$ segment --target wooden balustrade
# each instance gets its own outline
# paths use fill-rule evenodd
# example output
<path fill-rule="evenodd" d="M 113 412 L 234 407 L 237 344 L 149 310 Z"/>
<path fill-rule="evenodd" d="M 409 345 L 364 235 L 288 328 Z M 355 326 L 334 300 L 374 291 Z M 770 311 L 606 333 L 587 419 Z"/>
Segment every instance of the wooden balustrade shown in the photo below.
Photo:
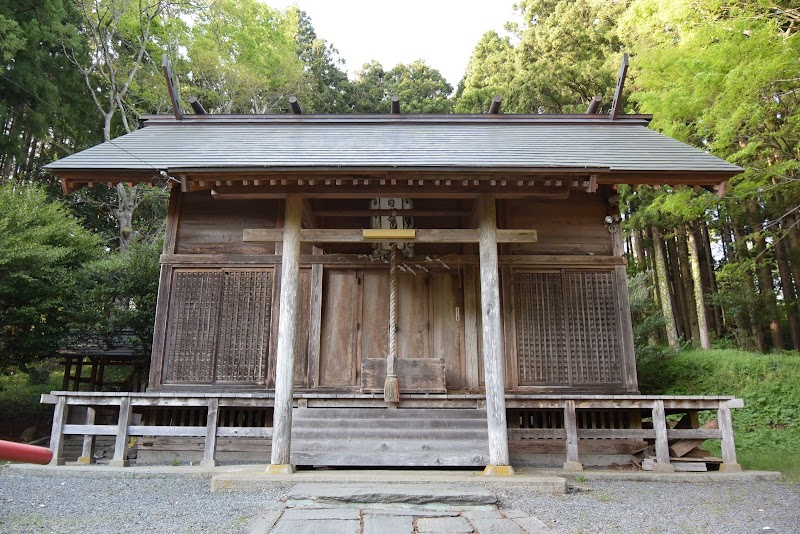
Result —
<path fill-rule="evenodd" d="M 566 454 L 565 470 L 581 470 L 582 466 L 578 452 L 580 440 L 651 440 L 655 443 L 656 471 L 670 472 L 674 469 L 670 462 L 670 441 L 720 439 L 722 444 L 722 458 L 721 471 L 738 471 L 730 409 L 744 407 L 743 401 L 732 397 L 710 396 L 561 395 L 508 394 L 505 401 L 508 409 L 551 410 L 560 414 L 559 428 L 508 428 L 509 440 L 563 440 Z M 114 458 L 109 463 L 113 466 L 127 466 L 126 449 L 128 437 L 151 436 L 205 438 L 201 466 L 216 466 L 216 440 L 221 437 L 272 438 L 272 428 L 268 426 L 220 426 L 223 421 L 219 418 L 220 408 L 273 408 L 273 393 L 197 393 L 192 396 L 186 393 L 103 393 L 61 391 L 43 395 L 40 402 L 54 405 L 53 427 L 51 437 L 52 465 L 64 465 L 63 446 L 65 435 L 83 435 L 82 459 L 87 462 L 93 453 L 95 436 L 115 436 Z M 206 424 L 202 426 L 135 424 L 131 416 L 137 408 L 189 408 L 207 409 Z M 296 406 L 309 407 L 380 406 L 381 400 L 379 394 L 297 393 L 294 400 Z M 580 421 L 580 413 L 587 410 L 602 410 L 618 414 L 608 420 L 621 421 L 620 411 L 638 410 L 652 418 L 652 428 L 587 428 Z M 468 407 L 485 408 L 485 397 L 480 394 L 419 394 L 404 396 L 403 405 L 418 408 Z M 116 424 L 98 424 L 95 420 L 100 407 L 120 407 Z M 690 414 L 693 428 L 669 428 L 666 415 L 676 413 Z M 88 406 L 85 424 L 69 423 L 67 419 L 69 406 Z M 698 428 L 696 414 L 701 411 L 713 411 L 716 416 L 717 428 Z"/>

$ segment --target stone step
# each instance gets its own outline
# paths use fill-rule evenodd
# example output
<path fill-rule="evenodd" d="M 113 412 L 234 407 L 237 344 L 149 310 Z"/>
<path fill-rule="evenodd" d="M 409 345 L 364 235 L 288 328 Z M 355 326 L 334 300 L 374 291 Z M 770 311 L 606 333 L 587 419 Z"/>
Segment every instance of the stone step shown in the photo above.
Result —
<path fill-rule="evenodd" d="M 494 506 L 498 498 L 486 488 L 439 484 L 335 484 L 299 483 L 287 494 L 287 505 L 351 505 L 355 504 L 406 505 L 440 505 L 466 507 Z"/>

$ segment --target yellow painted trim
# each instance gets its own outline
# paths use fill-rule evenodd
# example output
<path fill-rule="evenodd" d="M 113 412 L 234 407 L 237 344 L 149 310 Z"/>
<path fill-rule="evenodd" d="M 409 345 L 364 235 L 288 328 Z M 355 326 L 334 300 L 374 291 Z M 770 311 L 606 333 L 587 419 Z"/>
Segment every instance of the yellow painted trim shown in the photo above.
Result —
<path fill-rule="evenodd" d="M 394 242 L 407 241 L 416 241 L 416 229 L 362 229 L 362 239 L 366 241 Z"/>

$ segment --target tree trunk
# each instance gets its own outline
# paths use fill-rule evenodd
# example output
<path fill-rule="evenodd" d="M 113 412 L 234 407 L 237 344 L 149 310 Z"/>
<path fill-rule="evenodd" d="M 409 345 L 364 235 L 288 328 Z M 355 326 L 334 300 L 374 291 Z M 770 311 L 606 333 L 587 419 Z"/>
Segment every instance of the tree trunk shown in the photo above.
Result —
<path fill-rule="evenodd" d="M 675 351 L 679 350 L 679 341 L 675 318 L 669 296 L 668 278 L 664 250 L 664 245 L 660 231 L 657 227 L 653 226 L 652 231 L 657 278 L 659 283 L 659 290 L 661 295 L 662 311 L 665 316 L 667 341 L 671 349 Z"/>
<path fill-rule="evenodd" d="M 756 267 L 759 284 L 764 305 L 765 318 L 769 321 L 770 334 L 773 348 L 783 350 L 785 347 L 781 323 L 776 300 L 775 290 L 772 272 L 772 262 L 767 250 L 765 238 L 763 231 L 757 231 L 754 237 L 755 249 L 757 256 Z"/>
<path fill-rule="evenodd" d="M 686 302 L 678 259 L 677 247 L 674 237 L 666 239 L 669 264 L 669 274 L 671 274 L 671 286 L 673 291 L 674 303 L 674 307 L 676 311 L 676 320 L 679 336 L 688 341 L 690 339 L 691 333 L 688 317 L 686 311 Z"/>
<path fill-rule="evenodd" d="M 135 236 L 132 223 L 133 215 L 138 204 L 137 195 L 135 189 L 124 184 L 120 183 L 116 185 L 117 197 L 117 205 L 112 211 L 118 226 L 118 233 L 120 251 L 125 252 L 127 251 Z"/>
<path fill-rule="evenodd" d="M 785 305 L 792 343 L 794 350 L 800 350 L 800 318 L 798 314 L 796 296 L 796 288 L 792 276 L 785 248 L 786 244 L 784 238 L 774 241 L 775 256 L 781 281 L 781 286 L 783 298 Z"/>
<path fill-rule="evenodd" d="M 785 227 L 788 243 L 784 243 L 788 249 L 788 262 L 795 285 L 796 294 L 800 286 L 800 237 L 795 230 L 800 222 L 795 215 L 787 216 L 785 223 L 781 225 Z M 796 304 L 800 307 L 800 301 Z"/>
<path fill-rule="evenodd" d="M 687 315 L 690 329 L 692 343 L 696 346 L 700 341 L 700 334 L 697 302 L 695 298 L 695 291 L 692 281 L 693 279 L 690 266 L 688 246 L 686 237 L 687 233 L 685 225 L 679 225 L 676 229 L 676 236 L 679 262 L 680 262 L 681 277 L 686 304 L 685 311 Z"/>
<path fill-rule="evenodd" d="M 766 352 L 766 339 L 764 330 L 760 320 L 759 311 L 755 300 L 759 294 L 750 271 L 745 278 L 746 290 L 748 295 L 752 295 L 745 313 L 740 319 L 743 328 L 747 329 L 749 327 L 755 340 L 757 350 L 761 352 Z M 748 258 L 748 248 L 742 232 L 736 225 L 732 225 L 733 233 L 735 240 L 736 261 L 741 262 L 746 262 Z"/>
<path fill-rule="evenodd" d="M 714 265 L 714 259 L 712 253 L 710 239 L 710 231 L 707 223 L 704 220 L 701 227 L 703 247 L 706 264 L 708 280 L 708 290 L 710 295 L 718 295 L 718 287 Z M 723 336 L 725 331 L 724 318 L 722 313 L 722 309 L 718 302 L 711 301 L 710 306 L 711 314 L 714 320 L 714 329 L 718 338 Z"/>
<path fill-rule="evenodd" d="M 710 338 L 706 321 L 706 309 L 700 265 L 699 253 L 699 249 L 695 235 L 694 228 L 689 224 L 688 233 L 688 251 L 692 277 L 694 284 L 694 298 L 696 306 L 697 321 L 700 346 L 704 349 L 710 349 Z"/>
<path fill-rule="evenodd" d="M 636 264 L 638 272 L 644 272 L 647 268 L 643 242 L 642 230 L 637 228 L 633 230 L 631 234 L 634 254 L 636 260 Z"/>

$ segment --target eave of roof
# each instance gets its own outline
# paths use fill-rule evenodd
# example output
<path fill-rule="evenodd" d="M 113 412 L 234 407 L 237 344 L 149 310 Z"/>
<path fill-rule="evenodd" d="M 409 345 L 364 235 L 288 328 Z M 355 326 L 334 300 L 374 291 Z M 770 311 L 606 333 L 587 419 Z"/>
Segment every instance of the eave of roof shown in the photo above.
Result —
<path fill-rule="evenodd" d="M 456 174 L 598 175 L 598 183 L 681 183 L 703 185 L 717 184 L 741 172 L 741 168 L 647 128 L 650 115 L 623 115 L 613 120 L 604 115 L 186 115 L 181 121 L 172 116 L 144 116 L 142 129 L 44 166 L 62 177 L 65 191 L 90 182 L 149 181 L 163 172 L 196 180 L 219 178 L 234 179 L 257 175 L 298 175 L 351 174 L 355 175 Z"/>

